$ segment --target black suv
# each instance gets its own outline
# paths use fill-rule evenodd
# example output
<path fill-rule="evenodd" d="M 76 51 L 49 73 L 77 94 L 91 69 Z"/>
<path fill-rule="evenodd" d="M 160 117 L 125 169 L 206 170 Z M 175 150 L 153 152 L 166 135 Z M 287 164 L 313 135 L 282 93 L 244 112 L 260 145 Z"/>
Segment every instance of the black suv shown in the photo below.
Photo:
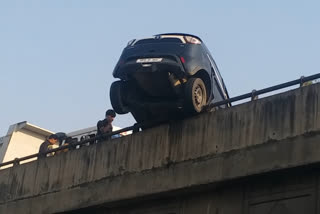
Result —
<path fill-rule="evenodd" d="M 194 35 L 178 33 L 168 33 L 166 34 L 161 34 L 148 38 L 131 40 L 125 48 L 113 72 L 113 77 L 121 79 L 112 83 L 110 90 L 110 95 L 111 103 L 115 111 L 119 114 L 123 114 L 131 112 L 137 122 L 164 121 L 175 117 L 179 115 L 185 116 L 201 112 L 205 107 L 211 103 L 221 101 L 229 98 L 224 82 L 210 53 L 200 38 Z M 221 107 L 230 106 L 228 104 Z"/>

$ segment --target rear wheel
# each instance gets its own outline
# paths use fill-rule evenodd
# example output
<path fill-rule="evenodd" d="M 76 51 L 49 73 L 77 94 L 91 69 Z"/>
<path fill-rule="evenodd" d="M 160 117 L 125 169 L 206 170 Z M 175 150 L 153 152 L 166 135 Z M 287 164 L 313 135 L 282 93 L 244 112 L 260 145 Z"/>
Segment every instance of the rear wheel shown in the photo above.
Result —
<path fill-rule="evenodd" d="M 111 104 L 115 112 L 119 114 L 125 114 L 129 112 L 128 107 L 124 104 L 123 100 L 125 91 L 124 90 L 124 84 L 126 84 L 122 81 L 116 81 L 114 82 L 113 82 L 110 88 L 110 98 Z"/>
<path fill-rule="evenodd" d="M 185 110 L 189 113 L 197 113 L 201 112 L 204 106 L 206 106 L 207 101 L 207 97 L 206 88 L 204 82 L 199 78 L 190 78 L 187 82 L 185 86 Z"/>

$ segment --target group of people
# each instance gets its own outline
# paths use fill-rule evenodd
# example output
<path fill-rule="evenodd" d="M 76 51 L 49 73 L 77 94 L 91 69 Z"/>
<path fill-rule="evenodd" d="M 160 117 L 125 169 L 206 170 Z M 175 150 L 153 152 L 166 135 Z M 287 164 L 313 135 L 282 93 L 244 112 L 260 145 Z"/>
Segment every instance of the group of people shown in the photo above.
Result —
<path fill-rule="evenodd" d="M 65 136 L 61 136 L 60 137 L 58 133 L 56 134 L 52 134 L 40 145 L 39 152 L 39 157 L 43 157 L 50 156 L 61 153 L 61 152 L 65 152 L 69 150 L 68 148 L 61 150 L 58 151 L 54 153 L 50 153 L 49 151 L 55 148 L 72 144 L 74 138 Z M 99 142 L 110 139 L 113 128 L 112 123 L 116 115 L 115 111 L 111 109 L 110 109 L 105 112 L 105 117 L 103 120 L 99 120 L 97 124 L 97 131 L 96 136 L 97 142 Z"/>

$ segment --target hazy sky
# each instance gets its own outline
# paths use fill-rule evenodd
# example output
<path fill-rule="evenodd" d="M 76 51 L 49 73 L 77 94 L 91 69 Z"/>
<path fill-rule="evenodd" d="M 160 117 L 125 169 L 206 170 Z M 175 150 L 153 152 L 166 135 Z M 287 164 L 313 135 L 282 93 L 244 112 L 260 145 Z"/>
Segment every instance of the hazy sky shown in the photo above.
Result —
<path fill-rule="evenodd" d="M 196 1 L 182 0 L 177 1 L 171 0 L 152 1 L 148 0 L 123 1 L 91 0 L 84 1 L 78 0 L 27 0 L 23 1 L 0 0 L 0 101 L 0 136 L 5 135 L 10 125 L 24 120 L 48 130 L 68 132 L 96 125 L 96 122 L 104 117 L 105 110 L 111 107 L 109 96 L 109 87 L 114 80 L 112 71 L 123 49 L 130 39 L 145 37 L 160 33 L 180 32 L 198 35 L 204 41 L 214 57 L 226 84 L 231 97 L 298 78 L 303 75 L 307 76 L 319 72 L 320 30 L 320 1 L 274 0 L 263 1 L 253 0 L 230 1 L 200 0 Z M 135 122 L 131 115 L 117 115 L 114 125 L 123 127 L 131 125 Z"/>

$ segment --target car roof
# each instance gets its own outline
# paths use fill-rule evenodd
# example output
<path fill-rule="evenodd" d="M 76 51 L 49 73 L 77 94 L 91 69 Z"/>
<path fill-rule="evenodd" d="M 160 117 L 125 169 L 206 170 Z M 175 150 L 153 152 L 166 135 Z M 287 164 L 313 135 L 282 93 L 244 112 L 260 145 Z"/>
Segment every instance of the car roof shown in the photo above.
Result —
<path fill-rule="evenodd" d="M 187 36 L 191 36 L 196 38 L 202 42 L 202 41 L 198 36 L 190 34 L 182 33 L 164 33 L 160 34 L 153 35 L 155 36 L 168 35 L 176 35 Z"/>

